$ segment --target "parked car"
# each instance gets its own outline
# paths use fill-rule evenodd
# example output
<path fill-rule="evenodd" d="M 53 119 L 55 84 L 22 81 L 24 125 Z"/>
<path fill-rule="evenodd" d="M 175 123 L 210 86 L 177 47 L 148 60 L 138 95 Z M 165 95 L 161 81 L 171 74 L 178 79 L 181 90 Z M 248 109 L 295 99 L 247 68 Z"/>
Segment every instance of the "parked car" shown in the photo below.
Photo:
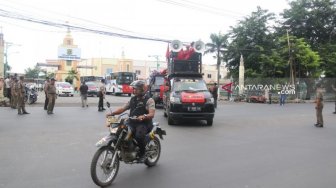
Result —
<path fill-rule="evenodd" d="M 266 101 L 266 100 L 265 96 L 261 95 L 253 95 L 248 98 L 248 102 L 255 103 L 265 103 Z"/>
<path fill-rule="evenodd" d="M 96 82 L 86 82 L 86 84 L 88 87 L 88 91 L 87 95 L 90 96 L 94 96 L 98 97 L 99 86 L 98 84 L 100 83 Z"/>
<path fill-rule="evenodd" d="M 66 82 L 57 82 L 55 83 L 56 89 L 56 94 L 59 96 L 64 95 L 73 97 L 74 95 L 74 89 L 72 85 L 70 83 Z"/>

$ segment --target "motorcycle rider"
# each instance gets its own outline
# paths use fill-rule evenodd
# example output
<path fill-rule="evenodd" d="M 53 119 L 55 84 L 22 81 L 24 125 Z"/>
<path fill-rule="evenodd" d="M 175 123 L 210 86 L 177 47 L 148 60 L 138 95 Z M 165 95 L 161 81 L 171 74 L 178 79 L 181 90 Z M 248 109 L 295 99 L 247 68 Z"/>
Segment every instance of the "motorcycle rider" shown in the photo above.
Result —
<path fill-rule="evenodd" d="M 127 124 L 131 127 L 134 137 L 138 143 L 140 151 L 139 152 L 139 162 L 145 162 L 145 145 L 146 147 L 145 138 L 146 134 L 152 129 L 152 120 L 155 114 L 155 103 L 153 99 L 146 95 L 146 86 L 145 82 L 141 80 L 137 80 L 130 84 L 133 88 L 133 93 L 134 95 L 127 104 L 120 108 L 110 113 L 106 114 L 106 116 L 111 116 L 120 114 L 126 111 L 126 110 L 130 110 L 130 117 L 137 117 L 136 120 L 130 120 Z"/>

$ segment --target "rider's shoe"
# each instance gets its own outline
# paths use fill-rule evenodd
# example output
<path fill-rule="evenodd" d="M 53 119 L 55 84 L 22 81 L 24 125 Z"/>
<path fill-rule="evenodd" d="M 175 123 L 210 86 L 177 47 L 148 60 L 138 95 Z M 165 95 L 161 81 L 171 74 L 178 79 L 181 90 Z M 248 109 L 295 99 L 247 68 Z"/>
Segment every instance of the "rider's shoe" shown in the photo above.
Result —
<path fill-rule="evenodd" d="M 144 163 L 146 159 L 145 156 L 140 156 L 137 161 L 139 162 L 137 163 Z"/>

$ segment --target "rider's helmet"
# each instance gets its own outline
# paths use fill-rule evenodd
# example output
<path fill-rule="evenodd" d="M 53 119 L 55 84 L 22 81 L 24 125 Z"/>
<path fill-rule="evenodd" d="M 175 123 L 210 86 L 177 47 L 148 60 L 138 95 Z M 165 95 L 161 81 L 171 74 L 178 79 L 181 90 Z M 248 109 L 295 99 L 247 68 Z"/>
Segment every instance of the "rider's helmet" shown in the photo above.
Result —
<path fill-rule="evenodd" d="M 145 93 L 146 88 L 145 90 L 146 85 L 144 81 L 142 80 L 137 80 L 133 82 L 129 85 L 132 86 L 135 90 L 136 88 L 139 92 L 139 95 L 144 95 Z"/>

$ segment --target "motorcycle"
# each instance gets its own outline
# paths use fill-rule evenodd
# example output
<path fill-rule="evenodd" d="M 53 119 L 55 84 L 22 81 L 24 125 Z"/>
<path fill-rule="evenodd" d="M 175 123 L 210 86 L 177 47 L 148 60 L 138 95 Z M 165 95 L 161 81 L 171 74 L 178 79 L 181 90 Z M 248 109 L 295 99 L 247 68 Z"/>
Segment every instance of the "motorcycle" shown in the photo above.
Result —
<path fill-rule="evenodd" d="M 36 90 L 34 89 L 36 88 L 31 88 L 25 87 L 25 102 L 29 103 L 27 104 L 32 104 L 36 102 L 37 100 L 38 95 Z"/>
<path fill-rule="evenodd" d="M 111 185 L 118 173 L 120 162 L 121 161 L 127 164 L 143 163 L 139 161 L 139 147 L 136 140 L 133 137 L 131 128 L 127 124 L 128 121 L 135 121 L 137 117 L 127 117 L 127 113 L 123 113 L 117 117 L 113 116 L 108 116 L 106 119 L 106 124 L 109 129 L 109 134 L 98 141 L 95 145 L 99 148 L 94 155 L 92 160 L 90 169 L 91 173 L 91 177 L 95 184 L 101 187 L 105 187 Z M 161 146 L 159 138 L 163 141 L 163 135 L 166 135 L 166 131 L 160 128 L 159 123 L 153 123 L 153 127 L 150 131 L 146 136 L 146 144 L 145 159 L 144 164 L 150 167 L 155 166 L 160 158 L 161 150 Z M 107 101 L 107 106 L 111 111 L 109 103 Z"/>

